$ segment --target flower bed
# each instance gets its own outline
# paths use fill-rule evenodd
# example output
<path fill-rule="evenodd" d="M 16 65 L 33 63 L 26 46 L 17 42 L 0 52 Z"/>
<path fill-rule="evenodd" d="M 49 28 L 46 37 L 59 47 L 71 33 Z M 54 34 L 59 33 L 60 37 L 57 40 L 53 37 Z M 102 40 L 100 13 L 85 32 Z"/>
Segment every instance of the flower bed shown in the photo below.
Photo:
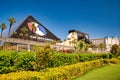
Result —
<path fill-rule="evenodd" d="M 75 64 L 64 66 L 53 68 L 48 68 L 44 70 L 39 72 L 33 71 L 26 71 L 14 72 L 6 74 L 1 74 L 0 76 L 0 80 L 67 80 L 79 75 L 83 74 L 85 72 L 95 68 L 98 67 L 108 64 L 112 63 L 119 64 L 120 62 L 120 60 L 116 58 L 111 58 L 113 59 L 102 59 L 96 60 L 85 62 Z"/>

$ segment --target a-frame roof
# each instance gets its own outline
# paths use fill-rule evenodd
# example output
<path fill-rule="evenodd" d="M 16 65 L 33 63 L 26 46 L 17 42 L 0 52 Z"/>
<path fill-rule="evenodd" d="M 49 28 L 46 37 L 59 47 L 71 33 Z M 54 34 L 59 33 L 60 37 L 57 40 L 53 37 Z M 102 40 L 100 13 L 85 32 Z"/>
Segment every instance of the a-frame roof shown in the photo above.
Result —
<path fill-rule="evenodd" d="M 17 28 L 16 31 L 13 31 L 12 35 L 9 37 L 16 38 L 21 38 L 21 36 L 19 34 L 21 33 L 21 29 L 24 27 L 29 30 L 25 32 L 27 33 L 25 34 L 29 34 L 27 35 L 29 36 L 24 39 L 32 39 L 30 38 L 34 37 L 33 40 L 35 39 L 35 34 L 39 33 L 37 34 L 41 33 L 40 34 L 42 33 L 43 34 L 44 31 L 46 33 L 44 35 L 38 35 L 38 40 L 45 40 L 49 41 L 50 39 L 50 41 L 55 40 L 61 40 L 57 37 L 50 31 L 38 21 L 33 17 L 32 16 L 28 16 Z M 32 26 L 34 25 L 31 23 L 34 23 L 36 25 L 34 26 L 38 26 L 37 27 L 35 30 L 36 32 L 32 33 L 34 32 L 30 30 L 31 27 Z M 29 26 L 28 24 L 32 24 L 33 25 Z M 40 28 L 41 30 L 42 28 L 43 32 L 39 32 L 41 31 Z M 14 32 L 18 33 L 16 34 L 14 34 Z M 37 31 L 38 27 L 39 28 L 39 30 Z M 32 28 L 32 29 L 33 29 L 34 28 Z"/>

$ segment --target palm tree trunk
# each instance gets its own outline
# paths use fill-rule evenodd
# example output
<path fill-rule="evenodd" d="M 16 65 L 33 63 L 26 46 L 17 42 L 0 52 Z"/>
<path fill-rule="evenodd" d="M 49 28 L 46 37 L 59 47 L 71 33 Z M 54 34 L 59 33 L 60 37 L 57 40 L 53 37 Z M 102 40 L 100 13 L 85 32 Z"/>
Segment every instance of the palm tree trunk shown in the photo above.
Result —
<path fill-rule="evenodd" d="M 3 30 L 1 32 L 1 37 L 2 39 L 2 34 Z"/>
<path fill-rule="evenodd" d="M 3 29 L 1 32 L 1 37 L 0 46 L 2 46 L 2 35 Z"/>
<path fill-rule="evenodd" d="M 8 37 L 10 37 L 10 32 L 12 25 L 12 23 L 10 23 L 10 29 L 9 27 Z"/>

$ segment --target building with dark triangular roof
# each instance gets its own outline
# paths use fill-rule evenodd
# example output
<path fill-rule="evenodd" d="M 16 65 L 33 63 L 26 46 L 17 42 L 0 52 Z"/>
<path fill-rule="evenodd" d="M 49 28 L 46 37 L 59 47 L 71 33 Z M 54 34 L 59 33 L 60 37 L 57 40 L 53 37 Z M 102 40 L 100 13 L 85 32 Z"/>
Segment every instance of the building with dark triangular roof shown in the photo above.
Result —
<path fill-rule="evenodd" d="M 76 39 L 77 41 L 81 40 L 85 40 L 86 43 L 90 43 L 89 39 L 89 35 L 87 33 L 81 32 L 77 30 L 72 29 L 74 30 L 69 30 L 67 39 L 69 40 L 72 39 Z"/>
<path fill-rule="evenodd" d="M 13 31 L 12 35 L 9 37 L 16 38 L 22 38 L 30 40 L 35 40 L 44 41 L 48 41 L 59 40 L 61 40 L 57 37 L 50 31 L 44 26 L 34 18 L 32 16 L 28 16 L 18 27 L 15 31 Z"/>
<path fill-rule="evenodd" d="M 81 32 L 77 30 L 71 29 L 73 30 L 69 30 L 68 33 L 68 35 L 65 41 L 59 45 L 69 46 L 74 47 L 76 42 L 80 40 L 82 40 L 89 44 L 90 44 L 89 38 L 89 34 L 82 32 Z"/>

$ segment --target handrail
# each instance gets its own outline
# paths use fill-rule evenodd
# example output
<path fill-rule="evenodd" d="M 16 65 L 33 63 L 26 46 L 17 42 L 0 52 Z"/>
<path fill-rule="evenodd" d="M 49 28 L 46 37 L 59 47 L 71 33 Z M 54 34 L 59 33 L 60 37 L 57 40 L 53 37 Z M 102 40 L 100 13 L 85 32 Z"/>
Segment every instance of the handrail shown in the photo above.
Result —
<path fill-rule="evenodd" d="M 41 42 L 29 40 L 20 39 L 14 38 L 9 38 L 3 37 L 1 38 L 0 36 L 0 41 L 7 42 L 20 44 L 33 45 L 39 45 L 44 46 L 44 42 Z M 60 45 L 54 44 L 52 44 L 51 47 L 55 48 L 59 48 L 70 49 L 74 47 Z"/>

